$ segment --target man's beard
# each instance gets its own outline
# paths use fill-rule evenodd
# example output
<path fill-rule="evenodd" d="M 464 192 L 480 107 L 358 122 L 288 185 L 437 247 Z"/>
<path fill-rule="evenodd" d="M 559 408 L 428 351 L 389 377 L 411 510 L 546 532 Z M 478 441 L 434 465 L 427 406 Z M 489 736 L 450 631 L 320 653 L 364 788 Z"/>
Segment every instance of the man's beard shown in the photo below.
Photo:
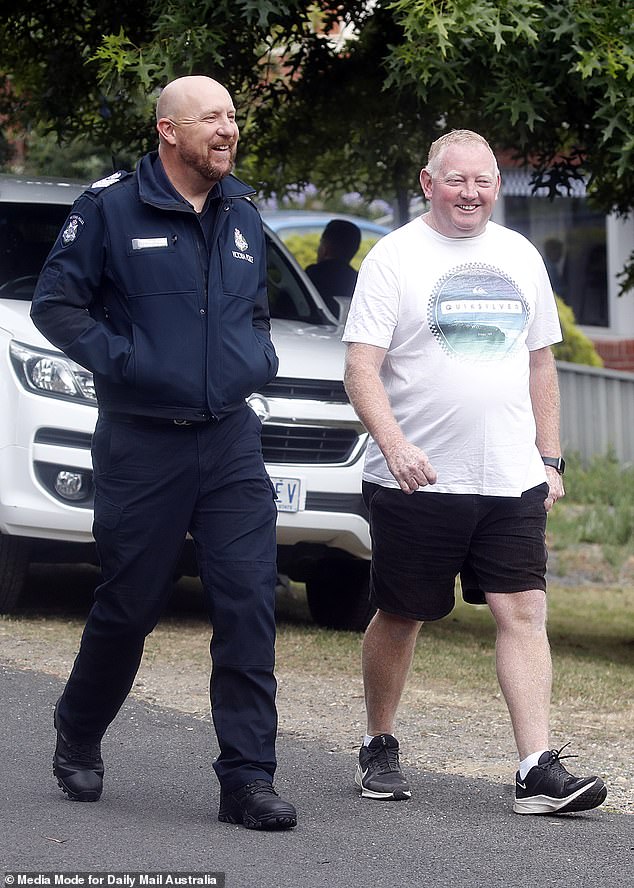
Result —
<path fill-rule="evenodd" d="M 219 163 L 212 159 L 212 148 L 208 147 L 207 157 L 203 157 L 197 152 L 192 151 L 188 146 L 181 146 L 180 151 L 180 156 L 184 163 L 204 178 L 212 182 L 216 182 L 232 172 L 234 168 L 237 150 L 237 145 L 233 144 L 226 153 L 228 159 L 223 163 Z"/>

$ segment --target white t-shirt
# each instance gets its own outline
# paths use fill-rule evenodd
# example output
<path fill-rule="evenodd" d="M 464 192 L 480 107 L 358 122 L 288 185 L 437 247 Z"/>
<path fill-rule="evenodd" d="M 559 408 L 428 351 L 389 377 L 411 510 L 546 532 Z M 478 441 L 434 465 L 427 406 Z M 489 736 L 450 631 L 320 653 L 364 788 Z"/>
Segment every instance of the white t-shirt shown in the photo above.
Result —
<path fill-rule="evenodd" d="M 418 218 L 382 238 L 363 261 L 343 336 L 344 341 L 371 344 L 388 350 L 380 372 L 394 415 L 407 439 L 425 451 L 438 475 L 438 482 L 419 491 L 515 496 L 547 479 L 535 441 L 536 431 L 529 390 L 529 352 L 561 341 L 561 332 L 555 302 L 545 266 L 538 251 L 520 234 L 489 221 L 482 235 L 468 238 L 446 238 Z M 363 478 L 384 486 L 398 487 L 376 443 L 369 441 Z"/>

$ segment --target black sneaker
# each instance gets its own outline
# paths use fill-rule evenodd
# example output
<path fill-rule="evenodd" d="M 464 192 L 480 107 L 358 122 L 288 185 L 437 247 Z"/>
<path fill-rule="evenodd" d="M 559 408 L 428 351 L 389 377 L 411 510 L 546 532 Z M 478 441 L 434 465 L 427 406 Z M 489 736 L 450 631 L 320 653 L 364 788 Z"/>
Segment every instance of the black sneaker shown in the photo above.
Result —
<path fill-rule="evenodd" d="M 54 716 L 54 725 L 57 732 L 57 742 L 53 760 L 53 773 L 57 780 L 58 784 L 70 799 L 83 802 L 97 801 L 102 794 L 104 767 L 99 743 L 90 744 L 73 742 L 63 734 L 59 726 L 57 715 L 59 700 L 55 707 Z"/>
<path fill-rule="evenodd" d="M 516 775 L 516 794 L 513 810 L 519 814 L 559 814 L 589 810 L 602 804 L 607 794 L 607 789 L 602 779 L 596 776 L 578 778 L 570 774 L 561 763 L 560 759 L 574 756 L 560 756 L 561 750 L 545 751 L 540 757 L 537 765 L 532 767 L 522 782 L 518 771 Z"/>
<path fill-rule="evenodd" d="M 293 828 L 297 825 L 297 814 L 293 805 L 279 797 L 271 783 L 264 780 L 257 780 L 227 794 L 221 791 L 218 821 L 242 825 L 249 829 L 264 830 L 279 830 Z"/>
<path fill-rule="evenodd" d="M 355 782 L 361 789 L 362 797 L 386 800 L 405 800 L 411 798 L 411 793 L 408 783 L 401 770 L 399 762 L 399 744 L 394 736 L 387 734 L 382 734 L 374 737 L 368 746 L 362 746 L 359 753 L 359 760 L 355 776 Z"/>

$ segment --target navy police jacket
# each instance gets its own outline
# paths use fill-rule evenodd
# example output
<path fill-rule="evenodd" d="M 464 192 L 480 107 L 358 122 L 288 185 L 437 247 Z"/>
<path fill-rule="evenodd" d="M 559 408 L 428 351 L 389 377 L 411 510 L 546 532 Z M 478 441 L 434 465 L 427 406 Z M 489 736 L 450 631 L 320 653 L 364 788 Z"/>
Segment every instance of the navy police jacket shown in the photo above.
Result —
<path fill-rule="evenodd" d="M 265 240 L 259 212 L 247 197 L 255 192 L 234 176 L 227 176 L 210 192 L 206 232 L 195 210 L 172 189 L 155 151 L 141 158 L 135 173 L 122 173 L 96 184 L 78 198 L 39 276 L 31 311 L 33 322 L 48 339 L 79 364 L 93 372 L 99 408 L 113 412 L 198 421 L 221 416 L 237 408 L 246 397 L 275 377 L 278 362 L 271 340 L 266 287 L 267 266 Z"/>

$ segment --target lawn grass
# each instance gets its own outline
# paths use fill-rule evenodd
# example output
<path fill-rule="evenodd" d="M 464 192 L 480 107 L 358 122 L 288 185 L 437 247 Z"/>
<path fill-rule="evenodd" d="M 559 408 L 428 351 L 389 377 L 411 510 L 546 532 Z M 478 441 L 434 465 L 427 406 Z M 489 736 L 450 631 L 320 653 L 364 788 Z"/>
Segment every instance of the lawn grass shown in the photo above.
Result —
<path fill-rule="evenodd" d="M 630 706 L 634 696 L 634 592 L 626 587 L 608 587 L 586 584 L 575 587 L 553 583 L 549 589 L 549 632 L 555 667 L 554 703 L 561 698 L 592 701 L 593 707 L 612 712 L 617 707 Z M 490 693 L 494 674 L 495 625 L 487 607 L 470 606 L 457 599 L 456 609 L 446 618 L 422 628 L 413 662 L 411 681 L 415 684 L 431 683 L 436 689 L 449 691 L 456 688 L 477 693 Z M 318 676 L 337 673 L 354 677 L 360 674 L 361 634 L 323 630 L 310 624 L 300 625 L 282 620 L 278 624 L 277 660 L 285 670 L 309 671 Z"/>
<path fill-rule="evenodd" d="M 591 699 L 597 708 L 606 711 L 631 706 L 634 699 L 634 592 L 630 586 L 607 586 L 600 584 L 565 585 L 554 582 L 549 585 L 549 632 L 555 667 L 554 702 L 563 697 L 582 700 Z M 422 687 L 432 686 L 441 691 L 462 690 L 479 694 L 490 693 L 495 684 L 494 646 L 496 629 L 488 608 L 465 605 L 458 596 L 455 609 L 446 619 L 423 626 L 414 658 L 411 682 Z M 321 629 L 310 622 L 303 588 L 293 583 L 289 597 L 280 599 L 278 610 L 277 663 L 282 671 L 327 678 L 359 678 L 362 634 Z M 171 659 L 182 668 L 208 668 L 208 624 L 201 604 L 184 613 L 178 610 L 166 615 L 148 641 L 145 658 L 150 663 Z M 0 618 L 0 636 L 21 637 L 28 648 L 39 642 L 44 652 L 60 647 L 66 651 L 69 665 L 79 640 L 86 614 L 69 615 L 65 610 L 33 608 L 25 612 Z"/>
<path fill-rule="evenodd" d="M 585 466 L 574 454 L 569 460 L 565 477 L 566 497 L 555 505 L 548 518 L 549 542 L 552 549 L 557 550 L 580 544 L 599 544 L 607 560 L 614 565 L 618 565 L 634 554 L 634 466 L 623 467 L 611 456 L 596 458 Z"/>

